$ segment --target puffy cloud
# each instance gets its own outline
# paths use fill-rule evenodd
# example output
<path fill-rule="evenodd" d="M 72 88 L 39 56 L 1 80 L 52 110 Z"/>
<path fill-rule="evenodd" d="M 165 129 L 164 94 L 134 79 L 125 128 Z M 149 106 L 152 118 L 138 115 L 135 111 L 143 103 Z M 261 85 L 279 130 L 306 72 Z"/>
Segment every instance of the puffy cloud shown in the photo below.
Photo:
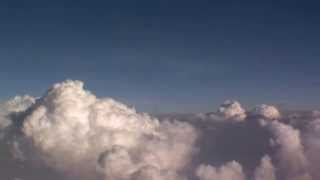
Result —
<path fill-rule="evenodd" d="M 99 99 L 90 92 L 83 89 L 83 83 L 79 81 L 66 81 L 61 83 L 56 84 L 51 88 L 32 106 L 30 112 L 24 117 L 23 130 L 24 136 L 32 142 L 33 151 L 38 152 L 42 160 L 49 166 L 67 174 L 71 174 L 71 177 L 82 177 L 83 179 L 104 177 L 109 180 L 127 179 L 131 179 L 137 176 L 146 176 L 151 174 L 154 179 L 164 176 L 162 172 L 179 177 L 179 171 L 186 167 L 191 158 L 194 151 L 194 144 L 196 137 L 196 132 L 194 128 L 187 123 L 179 122 L 160 122 L 146 114 L 137 113 L 135 109 L 129 107 L 121 103 L 109 98 Z"/>
<path fill-rule="evenodd" d="M 261 159 L 261 163 L 259 167 L 258 166 L 254 173 L 254 180 L 276 180 L 275 169 L 271 161 L 271 158 L 267 155 Z"/>
<path fill-rule="evenodd" d="M 198 167 L 196 171 L 196 175 L 199 179 L 200 180 L 245 180 L 245 176 L 243 172 L 242 167 L 240 164 L 235 161 L 231 161 L 233 162 L 229 162 L 224 165 L 220 167 L 216 167 L 209 165 L 203 165 L 203 164 Z"/>
<path fill-rule="evenodd" d="M 196 116 L 199 118 L 205 120 L 221 121 L 238 122 L 244 121 L 246 118 L 247 117 L 246 112 L 242 107 L 240 103 L 237 101 L 230 100 L 226 100 L 223 104 L 222 103 L 216 112 L 205 113 L 201 113 Z"/>
<path fill-rule="evenodd" d="M 271 106 L 263 104 L 258 106 L 257 106 L 253 109 L 252 114 L 256 116 L 259 116 L 263 118 L 272 120 L 274 119 L 278 119 L 282 116 L 281 115 L 279 111 L 275 106 Z"/>
<path fill-rule="evenodd" d="M 320 150 L 320 127 L 319 112 L 294 112 L 294 124 L 290 113 L 283 113 L 282 117 L 277 109 L 272 106 L 262 105 L 255 108 L 249 117 L 238 101 L 226 101 L 216 112 L 204 114 L 200 116 L 188 115 L 177 116 L 173 115 L 156 118 L 144 113 L 139 113 L 134 109 L 110 98 L 99 98 L 85 89 L 82 82 L 68 80 L 54 85 L 41 97 L 37 99 L 29 96 L 19 96 L 6 102 L 0 103 L 0 134 L 5 135 L 0 140 L 0 166 L 6 167 L 0 179 L 11 179 L 18 177 L 27 180 L 52 179 L 60 180 L 64 179 L 71 180 L 75 179 L 108 180 L 190 180 L 194 179 L 205 180 L 308 180 L 320 178 L 320 160 L 318 154 Z M 263 119 L 263 126 L 255 121 Z M 269 120 L 281 119 L 281 121 L 269 121 Z M 209 121 L 200 121 L 205 118 Z"/>
<path fill-rule="evenodd" d="M 35 103 L 35 98 L 34 98 L 30 96 L 26 95 L 24 96 L 17 96 L 10 100 L 2 103 L 0 103 L 0 130 L 9 127 L 12 123 L 12 119 L 11 121 L 10 114 L 12 113 L 16 113 L 24 111 L 33 104 Z"/>
<path fill-rule="evenodd" d="M 202 113 L 196 115 L 197 118 L 199 118 L 203 120 L 227 122 L 240 122 L 245 120 L 247 116 L 246 111 L 242 108 L 241 104 L 237 101 L 229 100 L 227 100 L 223 103 L 222 103 L 216 112 Z"/>
<path fill-rule="evenodd" d="M 230 100 L 227 100 L 220 106 L 217 112 L 218 114 L 219 115 L 226 119 L 236 121 L 243 121 L 246 117 L 246 111 L 244 110 L 239 102 Z"/>
<path fill-rule="evenodd" d="M 310 165 L 309 165 L 311 173 L 315 180 L 320 178 L 320 159 L 319 155 L 320 149 L 320 117 L 318 111 L 317 114 L 313 117 L 316 118 L 312 120 L 309 124 L 307 128 L 307 133 L 306 131 L 305 136 L 306 154 L 308 158 Z"/>
<path fill-rule="evenodd" d="M 279 121 L 273 121 L 269 127 L 273 134 L 272 145 L 278 148 L 276 154 L 276 156 L 279 162 L 279 167 L 281 168 L 282 172 L 281 176 L 284 176 L 288 180 L 310 180 L 311 178 L 308 171 L 308 162 L 304 152 L 304 148 L 302 144 L 300 136 L 300 132 L 298 129 L 294 129 L 292 126 L 278 122 Z"/>

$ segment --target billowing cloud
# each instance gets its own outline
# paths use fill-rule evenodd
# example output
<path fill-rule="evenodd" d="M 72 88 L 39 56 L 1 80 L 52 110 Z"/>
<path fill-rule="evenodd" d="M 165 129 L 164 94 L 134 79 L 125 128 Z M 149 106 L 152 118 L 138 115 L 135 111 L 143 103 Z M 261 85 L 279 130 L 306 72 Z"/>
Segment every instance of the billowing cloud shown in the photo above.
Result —
<path fill-rule="evenodd" d="M 161 175 L 163 171 L 179 177 L 179 171 L 183 170 L 189 161 L 194 150 L 193 145 L 196 138 L 196 133 L 193 127 L 186 123 L 180 122 L 160 122 L 146 114 L 137 113 L 136 110 L 129 107 L 110 98 L 100 99 L 88 91 L 83 89 L 83 83 L 79 81 L 66 81 L 61 83 L 56 84 L 46 92 L 44 96 L 37 100 L 24 120 L 22 131 L 25 137 L 32 142 L 31 147 L 41 155 L 41 159 L 46 162 L 48 166 L 76 177 L 96 178 L 103 176 L 107 179 L 132 179 L 138 172 L 143 174 L 145 169 L 150 171 L 148 167 L 152 167 L 152 172 Z"/>
<path fill-rule="evenodd" d="M 237 101 L 226 100 L 219 108 L 218 111 L 218 115 L 220 115 L 226 119 L 228 119 L 236 121 L 241 121 L 245 119 L 246 117 L 246 113 L 244 109 L 242 108 L 241 104 Z"/>
<path fill-rule="evenodd" d="M 156 118 L 145 113 L 139 113 L 133 108 L 111 98 L 99 98 L 84 88 L 84 84 L 80 81 L 67 80 L 53 85 L 42 97 L 18 96 L 6 102 L 0 103 L 0 168 L 0 179 L 9 179 L 38 180 L 42 179 L 55 180 L 201 180 L 316 180 L 320 178 L 320 160 L 318 154 L 320 150 L 320 117 L 317 111 L 306 113 L 281 113 L 273 106 L 263 105 L 257 106 L 252 112 L 246 112 L 238 101 L 225 101 L 216 112 L 202 114 L 202 116 L 188 115 L 165 116 L 161 118 Z"/>
<path fill-rule="evenodd" d="M 17 130 L 8 144 L 15 159 L 30 161 L 39 160 L 49 167 L 72 179 L 125 179 L 148 178 L 152 175 L 153 179 L 183 178 L 183 171 L 189 163 L 195 150 L 194 144 L 197 134 L 194 128 L 188 123 L 175 121 L 160 121 L 146 114 L 138 113 L 133 109 L 121 103 L 109 98 L 99 99 L 89 92 L 83 89 L 83 83 L 79 81 L 67 81 L 56 84 L 48 90 L 44 96 L 36 100 L 28 96 L 15 98 L 3 104 L 1 118 L 2 129 L 6 129 L 17 125 L 20 129 L 12 128 Z M 20 116 L 10 116 L 15 113 Z"/>
<path fill-rule="evenodd" d="M 287 180 L 310 180 L 311 178 L 308 171 L 308 162 L 304 152 L 304 148 L 302 144 L 300 135 L 300 131 L 290 126 L 277 121 L 273 121 L 269 127 L 273 134 L 273 138 L 271 142 L 273 146 L 277 148 L 276 156 L 279 161 L 279 166 L 282 170 L 283 173 L 281 175 Z"/>
<path fill-rule="evenodd" d="M 271 161 L 271 158 L 267 155 L 261 159 L 261 163 L 259 167 L 258 166 L 254 173 L 254 180 L 276 180 L 275 168 L 274 167 Z"/>
<path fill-rule="evenodd" d="M 17 96 L 12 99 L 3 103 L 0 103 L 0 130 L 6 128 L 11 125 L 12 121 L 10 118 L 10 114 L 24 111 L 34 103 L 35 103 L 35 98 L 34 98 L 30 96 L 26 95 L 24 96 Z"/>
<path fill-rule="evenodd" d="M 226 100 L 223 104 L 222 103 L 216 112 L 206 113 L 202 113 L 197 116 L 201 118 L 202 119 L 207 119 L 216 121 L 220 121 L 239 122 L 244 121 L 246 118 L 247 117 L 245 109 L 243 109 L 241 105 L 238 101 L 230 100 Z"/>
<path fill-rule="evenodd" d="M 313 113 L 314 119 L 308 124 L 307 131 L 305 134 L 304 139 L 305 137 L 306 153 L 307 158 L 308 156 L 310 170 L 312 175 L 314 178 L 315 179 L 319 179 L 320 177 L 320 158 L 319 154 L 320 150 L 320 120 L 319 111 Z"/>
<path fill-rule="evenodd" d="M 254 115 L 259 116 L 262 118 L 265 118 L 271 120 L 275 119 L 279 119 L 281 116 L 280 112 L 279 111 L 275 106 L 271 106 L 263 104 L 262 105 L 256 106 L 251 113 Z"/>

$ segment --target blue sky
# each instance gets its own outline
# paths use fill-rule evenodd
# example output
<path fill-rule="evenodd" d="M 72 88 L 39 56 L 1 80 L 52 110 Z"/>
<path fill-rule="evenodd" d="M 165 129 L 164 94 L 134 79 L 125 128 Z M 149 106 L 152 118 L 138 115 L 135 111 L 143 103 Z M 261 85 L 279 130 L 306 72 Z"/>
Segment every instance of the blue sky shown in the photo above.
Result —
<path fill-rule="evenodd" d="M 224 99 L 236 99 L 246 106 L 264 103 L 270 103 L 293 109 L 318 109 L 320 104 L 320 69 L 320 22 L 319 3 L 311 1 L 220 1 L 124 1 L 32 1 L 0 1 L 0 83 L 0 99 L 6 99 L 19 94 L 30 94 L 38 97 L 53 83 L 68 79 L 83 80 L 88 88 L 99 96 L 109 96 L 135 106 L 139 111 L 156 112 L 193 112 L 214 110 Z"/>

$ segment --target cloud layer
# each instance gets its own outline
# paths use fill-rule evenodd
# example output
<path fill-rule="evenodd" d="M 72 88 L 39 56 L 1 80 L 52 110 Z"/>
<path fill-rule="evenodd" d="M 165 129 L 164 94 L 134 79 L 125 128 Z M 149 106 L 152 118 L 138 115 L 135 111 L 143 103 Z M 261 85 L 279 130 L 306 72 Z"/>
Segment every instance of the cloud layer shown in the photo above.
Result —
<path fill-rule="evenodd" d="M 84 88 L 83 82 L 69 80 L 52 85 L 42 97 L 18 96 L 6 102 L 0 103 L 0 156 L 3 160 L 0 165 L 7 170 L 0 171 L 0 177 L 7 179 L 18 178 L 28 180 L 53 179 L 72 180 L 209 180 L 317 180 L 320 176 L 319 172 L 320 162 L 318 155 L 320 148 L 319 114 L 315 112 L 306 117 L 282 114 L 276 107 L 268 105 L 260 105 L 251 110 L 245 110 L 239 102 L 229 100 L 223 103 L 217 111 L 195 115 L 160 118 L 153 117 L 145 113 L 139 113 L 134 109 L 110 98 L 99 98 Z M 301 118 L 299 124 L 296 117 Z"/>

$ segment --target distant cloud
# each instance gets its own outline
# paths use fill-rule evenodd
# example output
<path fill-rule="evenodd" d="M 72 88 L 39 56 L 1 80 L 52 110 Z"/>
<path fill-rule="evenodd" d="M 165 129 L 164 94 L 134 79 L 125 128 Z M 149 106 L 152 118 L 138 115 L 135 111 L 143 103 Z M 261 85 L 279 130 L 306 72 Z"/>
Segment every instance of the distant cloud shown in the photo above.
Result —
<path fill-rule="evenodd" d="M 223 118 L 228 119 L 235 121 L 241 121 L 245 119 L 246 118 L 246 114 L 245 110 L 244 110 L 239 102 L 236 101 L 226 100 L 219 108 L 217 112 L 219 116 L 220 114 Z"/>
<path fill-rule="evenodd" d="M 213 112 L 204 114 L 200 114 L 197 116 L 203 119 L 210 119 L 216 121 L 225 121 L 236 122 L 240 122 L 246 119 L 247 115 L 246 116 L 246 111 L 242 108 L 241 104 L 237 101 L 231 100 L 226 100 L 223 104 L 222 103 L 216 112 Z"/>
<path fill-rule="evenodd" d="M 263 104 L 258 106 L 257 106 L 253 109 L 252 114 L 258 116 L 262 117 L 263 118 L 272 120 L 277 119 L 278 119 L 282 116 L 281 115 L 278 109 L 274 106 L 272 106 Z"/>

